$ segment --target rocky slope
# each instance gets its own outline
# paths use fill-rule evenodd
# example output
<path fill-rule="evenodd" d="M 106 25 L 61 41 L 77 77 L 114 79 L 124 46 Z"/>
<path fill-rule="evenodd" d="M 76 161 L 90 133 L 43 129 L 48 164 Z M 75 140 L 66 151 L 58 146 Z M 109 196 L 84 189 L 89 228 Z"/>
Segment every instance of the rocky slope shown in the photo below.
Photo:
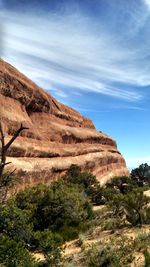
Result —
<path fill-rule="evenodd" d="M 111 138 L 105 134 L 96 130 L 91 120 L 84 117 L 79 113 L 71 108 L 60 103 L 54 98 L 40 88 L 30 80 L 13 67 L 0 59 L 0 118 L 2 122 L 6 137 L 7 142 L 10 138 L 19 127 L 22 122 L 24 126 L 29 127 L 29 130 L 22 132 L 21 136 L 16 140 L 10 149 L 8 155 L 8 161 L 12 162 L 11 168 L 15 167 L 21 178 L 21 186 L 32 185 L 41 182 L 49 183 L 54 179 L 60 176 L 72 164 L 78 164 L 83 170 L 87 170 L 95 174 L 102 184 L 107 180 L 114 176 L 124 175 L 128 174 L 125 162 L 121 154 L 117 149 L 116 142 Z"/>

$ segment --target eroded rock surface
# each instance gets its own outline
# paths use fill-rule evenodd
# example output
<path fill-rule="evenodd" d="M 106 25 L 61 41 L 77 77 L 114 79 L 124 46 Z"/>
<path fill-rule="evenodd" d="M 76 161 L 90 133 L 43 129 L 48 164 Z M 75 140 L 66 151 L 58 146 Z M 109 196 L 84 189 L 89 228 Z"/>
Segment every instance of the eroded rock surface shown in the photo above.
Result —
<path fill-rule="evenodd" d="M 10 149 L 8 155 L 8 161 L 12 161 L 12 167 L 15 167 L 21 176 L 21 187 L 35 184 L 41 182 L 49 183 L 54 179 L 62 175 L 68 168 L 72 164 L 78 164 L 84 170 L 89 171 L 96 175 L 98 180 L 103 184 L 109 179 L 114 176 L 127 175 L 128 171 L 124 160 L 117 148 L 116 142 L 111 138 L 105 134 L 96 130 L 91 120 L 84 117 L 79 113 L 71 108 L 60 103 L 54 98 L 39 87 L 13 67 L 0 59 L 0 116 L 6 136 L 6 140 L 9 140 L 21 123 L 29 128 L 29 130 L 22 132 L 21 136 L 16 140 Z"/>

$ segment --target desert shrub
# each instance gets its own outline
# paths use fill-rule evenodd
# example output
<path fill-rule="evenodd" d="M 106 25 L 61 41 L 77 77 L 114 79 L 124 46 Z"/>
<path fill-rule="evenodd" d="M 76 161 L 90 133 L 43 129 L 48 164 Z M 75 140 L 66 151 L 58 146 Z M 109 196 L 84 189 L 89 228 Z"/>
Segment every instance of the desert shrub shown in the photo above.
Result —
<path fill-rule="evenodd" d="M 78 185 L 69 184 L 69 185 L 60 180 L 60 181 L 53 183 L 51 187 L 48 187 L 44 185 L 40 185 L 30 188 L 18 193 L 16 197 L 8 200 L 6 204 L 0 207 L 0 232 L 6 235 L 6 236 L 12 243 L 17 242 L 23 244 L 28 249 L 24 252 L 33 251 L 39 251 L 45 255 L 45 261 L 42 266 L 60 266 L 61 258 L 61 254 L 60 247 L 64 240 L 72 239 L 78 237 L 80 232 L 86 229 L 86 222 L 92 217 L 92 210 L 91 205 L 83 192 L 79 189 Z M 4 250 L 4 255 L 7 256 L 7 255 Z M 18 265 L 12 265 L 15 266 L 19 266 L 19 262 Z"/>
<path fill-rule="evenodd" d="M 32 239 L 32 244 L 37 250 L 42 251 L 46 254 L 47 252 L 48 254 L 51 250 L 56 249 L 57 251 L 58 245 L 59 247 L 62 243 L 62 239 L 59 234 L 54 233 L 51 231 L 47 229 L 43 231 L 38 231 L 33 233 Z"/>
<path fill-rule="evenodd" d="M 144 253 L 145 261 L 145 263 L 144 267 L 150 267 L 150 253 L 146 250 Z"/>
<path fill-rule="evenodd" d="M 113 190 L 116 192 L 117 191 L 122 194 L 127 194 L 127 193 L 132 191 L 135 187 L 135 185 L 131 179 L 130 177 L 122 176 L 120 177 L 115 177 L 108 182 L 107 183 L 105 186 L 105 188 Z"/>
<path fill-rule="evenodd" d="M 1 205 L 5 203 L 8 195 L 9 190 L 16 184 L 18 179 L 17 178 L 12 171 L 12 173 L 10 173 L 6 171 L 4 171 L 0 179 L 0 203 Z"/>
<path fill-rule="evenodd" d="M 29 253 L 29 251 L 25 248 L 25 244 L 23 242 L 19 241 L 19 242 L 12 239 L 7 236 L 3 235 L 1 235 L 0 238 L 0 266 L 7 267 L 37 267 L 38 265 L 34 260 Z"/>
<path fill-rule="evenodd" d="M 45 229 L 47 230 L 42 231 L 38 231 L 33 234 L 32 241 L 32 247 L 36 247 L 36 251 L 42 252 L 46 260 L 46 264 L 49 266 L 60 266 L 61 260 L 61 254 L 60 245 L 62 244 L 62 240 L 59 234 L 53 233 L 49 230 Z"/>
<path fill-rule="evenodd" d="M 127 194 L 130 192 L 131 192 L 136 188 L 137 188 L 135 184 L 133 182 L 130 177 L 122 176 L 120 177 L 115 177 L 106 183 L 105 187 L 104 187 L 102 192 L 103 196 L 103 199 L 106 204 L 112 200 L 113 199 L 117 201 L 117 198 L 119 198 L 119 196 Z"/>
<path fill-rule="evenodd" d="M 6 171 L 5 171 L 2 176 L 1 181 L 1 187 L 6 188 L 6 187 L 9 188 L 13 187 L 17 181 L 17 178 L 14 173 L 10 173 Z"/>
<path fill-rule="evenodd" d="M 112 238 L 109 243 L 101 244 L 94 246 L 87 252 L 85 257 L 86 261 L 86 266 L 91 267 L 120 267 L 124 266 L 125 267 L 129 267 L 133 259 L 132 254 L 132 246 L 129 244 L 127 239 L 123 237 L 121 237 L 121 238 L 113 240 Z"/>
<path fill-rule="evenodd" d="M 136 237 L 135 238 L 133 243 L 133 247 L 135 251 L 142 251 L 142 252 L 147 250 L 147 249 L 150 245 L 150 233 L 145 233 L 147 232 L 140 231 Z"/>
<path fill-rule="evenodd" d="M 122 267 L 122 266 L 126 267 L 130 267 L 134 259 L 134 253 L 137 252 L 144 252 L 145 260 L 145 266 L 148 267 L 150 262 L 150 256 L 148 252 L 148 250 L 150 243 L 150 238 L 149 234 L 143 233 L 142 232 L 139 236 L 134 239 L 125 237 L 126 236 L 121 236 L 119 237 L 115 236 L 108 241 L 106 242 L 95 245 L 86 252 L 85 250 L 85 253 L 84 258 L 85 256 L 86 265 L 83 266 L 94 267 Z"/>
<path fill-rule="evenodd" d="M 150 242 L 150 234 L 145 232 L 140 232 L 133 242 L 133 250 L 138 252 L 139 251 L 143 253 L 144 253 L 145 260 L 145 264 L 144 267 L 149 267 L 150 265 L 150 256 L 149 252 Z"/>
<path fill-rule="evenodd" d="M 130 175 L 133 182 L 137 184 L 139 186 L 150 185 L 150 167 L 146 162 L 145 164 L 141 164 L 139 167 L 132 170 Z"/>
<path fill-rule="evenodd" d="M 31 221 L 33 222 L 33 227 L 34 231 L 42 231 L 45 229 L 49 229 L 55 232 L 59 232 L 65 240 L 69 238 L 69 233 L 71 236 L 73 232 L 77 234 L 80 230 L 80 226 L 86 222 L 86 220 L 92 216 L 92 210 L 91 206 L 89 202 L 83 193 L 79 190 L 78 186 L 70 184 L 66 184 L 62 180 L 53 183 L 50 188 L 43 185 L 39 185 L 31 189 L 27 189 L 24 191 L 17 194 L 16 200 L 18 208 L 28 211 L 31 217 Z"/>
<path fill-rule="evenodd" d="M 145 221 L 146 220 L 147 206 L 149 202 L 149 198 L 142 193 L 144 192 L 138 192 L 134 191 L 126 195 L 124 199 L 124 209 L 125 207 L 126 216 L 127 220 L 134 226 L 135 225 L 142 225 Z"/>
<path fill-rule="evenodd" d="M 110 207 L 113 213 L 114 217 L 119 218 L 123 216 L 124 210 L 124 201 L 125 197 L 121 194 L 119 193 L 115 195 L 114 195 L 108 203 L 108 207 Z"/>
<path fill-rule="evenodd" d="M 70 165 L 70 166 L 66 173 L 66 179 L 68 176 L 70 182 L 70 178 L 71 179 L 73 183 L 74 179 L 76 179 L 81 173 L 80 167 L 77 165 L 74 164 Z"/>
<path fill-rule="evenodd" d="M 127 221 L 132 225 L 134 226 L 137 225 L 141 225 L 147 221 L 149 208 L 148 209 L 149 198 L 142 193 L 144 192 L 135 190 L 125 195 L 118 193 L 120 194 L 115 195 L 112 199 L 108 204 L 113 213 L 114 217 L 120 219 L 122 222 L 126 220 Z"/>
<path fill-rule="evenodd" d="M 145 224 L 150 224 L 150 207 L 149 205 L 146 209 L 145 214 L 146 212 L 145 219 Z"/>
<path fill-rule="evenodd" d="M 90 173 L 86 172 L 81 172 L 79 167 L 78 166 L 73 164 L 70 167 L 63 178 L 67 183 L 75 184 L 80 186 L 80 187 L 91 200 L 93 204 L 101 204 L 103 203 L 102 196 L 102 189 L 98 181 L 95 176 Z"/>
<path fill-rule="evenodd" d="M 134 238 L 132 237 L 127 237 L 125 233 L 120 235 L 121 232 L 115 234 L 107 239 L 103 239 L 99 241 L 87 249 L 87 247 L 83 247 L 82 252 L 78 258 L 79 260 L 80 266 L 87 267 L 122 267 L 122 266 L 126 267 L 130 267 L 132 262 L 133 264 L 134 262 L 135 256 L 137 252 L 143 253 L 145 254 L 147 267 L 149 262 L 149 258 L 148 249 L 150 245 L 150 235 L 147 233 L 139 230 L 139 232 L 138 236 Z"/>
<path fill-rule="evenodd" d="M 16 241 L 21 247 L 21 253 L 26 255 L 29 250 L 35 251 L 33 250 L 39 251 L 45 255 L 45 264 L 50 264 L 46 266 L 57 266 L 58 262 L 60 262 L 61 256 L 59 247 L 62 242 L 60 235 L 55 234 L 48 230 L 35 232 L 33 228 L 33 224 L 31 216 L 29 210 L 22 210 L 16 206 L 15 200 L 11 199 L 0 209 L 0 230 L 1 234 L 5 234 L 6 240 L 6 244 L 14 245 Z M 5 253 L 5 247 L 3 244 L 3 252 L 5 257 L 7 257 L 7 248 Z M 19 262 L 18 265 L 9 265 L 12 266 L 31 266 L 29 265 L 19 265 Z M 24 251 L 24 250 L 25 247 L 29 249 Z"/>
<path fill-rule="evenodd" d="M 28 243 L 32 234 L 32 223 L 31 223 L 29 214 L 25 209 L 24 211 L 17 207 L 17 206 L 14 199 L 9 199 L 6 205 L 0 207 L 0 232 L 3 233 L 7 234 L 9 237 L 18 240 L 22 240 Z"/>
<path fill-rule="evenodd" d="M 106 204 L 112 200 L 115 196 L 119 194 L 119 191 L 117 189 L 109 187 L 104 187 L 103 190 L 103 195 L 104 203 Z"/>

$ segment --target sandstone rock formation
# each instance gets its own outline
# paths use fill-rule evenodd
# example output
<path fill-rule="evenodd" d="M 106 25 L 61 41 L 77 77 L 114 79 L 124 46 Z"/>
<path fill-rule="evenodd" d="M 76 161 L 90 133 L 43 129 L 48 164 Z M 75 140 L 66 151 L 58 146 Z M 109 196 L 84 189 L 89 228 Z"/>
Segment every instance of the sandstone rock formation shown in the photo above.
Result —
<path fill-rule="evenodd" d="M 21 122 L 30 129 L 21 133 L 21 136 L 15 141 L 8 154 L 8 161 L 12 162 L 11 167 L 15 167 L 21 178 L 20 186 L 22 187 L 35 184 L 41 182 L 49 183 L 54 179 L 62 175 L 72 163 L 81 166 L 82 170 L 86 170 L 91 172 L 96 175 L 98 180 L 103 184 L 109 179 L 114 176 L 127 175 L 128 173 L 124 159 L 117 149 L 116 142 L 111 138 L 105 134 L 96 130 L 91 120 L 84 117 L 79 113 L 71 108 L 60 103 L 13 67 L 0 59 L 0 116 L 6 136 L 8 140 L 20 126 Z"/>

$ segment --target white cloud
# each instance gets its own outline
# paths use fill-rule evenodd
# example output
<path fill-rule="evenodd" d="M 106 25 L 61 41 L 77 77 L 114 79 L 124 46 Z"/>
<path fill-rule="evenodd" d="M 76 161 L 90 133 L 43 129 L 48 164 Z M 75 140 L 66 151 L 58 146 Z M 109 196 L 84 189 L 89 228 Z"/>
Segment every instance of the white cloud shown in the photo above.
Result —
<path fill-rule="evenodd" d="M 144 2 L 149 9 L 150 9 L 150 0 L 144 0 Z"/>
<path fill-rule="evenodd" d="M 58 89 L 55 90 L 55 95 L 56 95 L 62 98 L 67 98 L 69 96 L 62 91 Z"/>
<path fill-rule="evenodd" d="M 41 86 L 47 89 L 59 88 L 57 93 L 66 97 L 70 90 L 76 89 L 80 92 L 84 91 L 100 93 L 129 101 L 139 101 L 143 96 L 142 91 L 133 90 L 131 87 L 137 86 L 141 87 L 150 85 L 150 77 L 149 73 L 150 65 L 150 61 L 147 59 L 149 55 L 149 38 L 144 34 L 145 42 L 139 43 L 134 40 L 135 31 L 128 31 L 133 22 L 136 30 L 143 24 L 147 17 L 144 13 L 140 14 L 136 11 L 133 17 L 132 13 L 132 21 L 127 25 L 128 40 L 127 35 L 124 31 L 121 36 L 116 36 L 114 32 L 110 32 L 104 29 L 103 25 L 99 25 L 93 24 L 93 29 L 90 21 L 80 14 L 76 14 L 69 16 L 60 17 L 55 15 L 48 16 L 44 15 L 38 17 L 34 14 L 30 15 L 26 14 L 13 13 L 5 11 L 3 15 L 5 23 L 5 52 L 3 57 L 20 69 L 27 75 Z M 119 84 L 128 84 L 129 89 L 120 89 Z M 67 89 L 64 94 L 62 87 Z"/>

